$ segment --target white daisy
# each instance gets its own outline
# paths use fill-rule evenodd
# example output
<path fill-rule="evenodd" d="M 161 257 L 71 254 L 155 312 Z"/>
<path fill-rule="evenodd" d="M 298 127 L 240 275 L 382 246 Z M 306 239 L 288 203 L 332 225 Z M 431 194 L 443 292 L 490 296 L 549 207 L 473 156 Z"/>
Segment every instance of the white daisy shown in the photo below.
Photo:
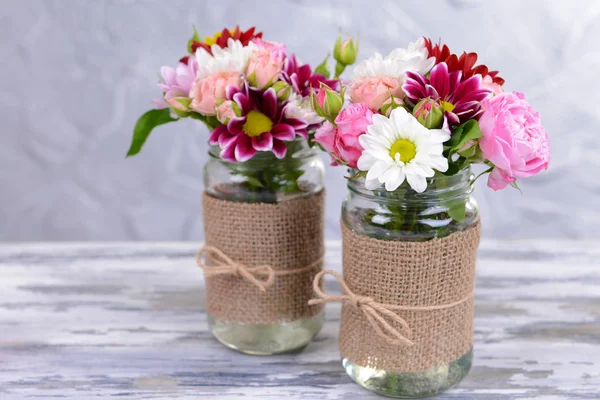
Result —
<path fill-rule="evenodd" d="M 241 42 L 228 38 L 228 47 L 222 48 L 216 44 L 211 47 L 212 55 L 203 48 L 198 48 L 195 55 L 199 66 L 197 75 L 197 79 L 202 79 L 208 76 L 221 72 L 230 72 L 235 71 L 241 74 L 245 72 L 249 59 L 252 53 L 257 47 L 254 43 L 250 42 L 247 46 L 243 46 Z"/>
<path fill-rule="evenodd" d="M 310 125 L 322 123 L 325 119 L 317 114 L 310 105 L 310 97 L 304 97 L 292 91 L 291 92 L 284 110 L 285 116 L 288 118 L 295 118 L 303 121 Z"/>
<path fill-rule="evenodd" d="M 417 192 L 422 193 L 427 187 L 426 178 L 434 177 L 434 169 L 443 172 L 448 170 L 448 161 L 443 155 L 443 143 L 449 139 L 450 135 L 447 131 L 439 129 L 428 129 L 421 125 L 415 117 L 401 107 L 393 110 L 389 118 L 381 115 L 374 115 L 372 124 L 367 129 L 367 133 L 359 137 L 359 143 L 364 149 L 357 165 L 361 171 L 368 171 L 365 180 L 365 187 L 370 190 L 376 189 L 384 184 L 387 191 L 396 190 L 406 179 L 409 185 Z"/>
<path fill-rule="evenodd" d="M 359 80 L 366 77 L 380 77 L 385 76 L 398 78 L 401 84 L 404 76 L 407 71 L 416 72 L 424 75 L 430 71 L 434 65 L 435 61 L 434 57 L 428 58 L 428 52 L 423 38 L 409 44 L 408 48 L 399 48 L 394 50 L 384 58 L 380 53 L 375 53 L 371 58 L 364 60 L 353 69 L 352 80 Z"/>

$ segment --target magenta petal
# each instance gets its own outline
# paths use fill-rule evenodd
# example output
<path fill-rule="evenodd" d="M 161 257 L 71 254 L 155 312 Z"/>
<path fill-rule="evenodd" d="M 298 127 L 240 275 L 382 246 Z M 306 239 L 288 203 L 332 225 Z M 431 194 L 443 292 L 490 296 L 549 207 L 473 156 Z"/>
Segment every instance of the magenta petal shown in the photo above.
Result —
<path fill-rule="evenodd" d="M 228 85 L 226 89 L 226 98 L 230 100 L 232 100 L 235 94 L 242 92 L 242 89 L 237 87 L 233 85 Z"/>
<path fill-rule="evenodd" d="M 415 100 L 419 100 L 423 98 L 427 97 L 423 86 L 418 85 L 415 81 L 407 80 L 403 87 L 404 92 L 410 99 Z"/>
<path fill-rule="evenodd" d="M 234 154 L 235 154 L 235 158 L 238 162 L 242 162 L 247 161 L 253 157 L 256 153 L 256 149 L 252 146 L 252 142 L 250 138 L 246 135 L 239 135 L 239 136 L 235 145 L 235 149 Z"/>
<path fill-rule="evenodd" d="M 278 108 L 277 101 L 277 96 L 275 90 L 272 88 L 268 88 L 263 94 L 263 106 L 261 111 L 272 120 L 275 120 Z"/>
<path fill-rule="evenodd" d="M 440 96 L 436 89 L 432 86 L 428 84 L 425 87 L 426 96 L 424 97 L 429 97 L 435 100 L 440 98 Z"/>
<path fill-rule="evenodd" d="M 278 159 L 281 159 L 285 157 L 287 150 L 287 148 L 284 142 L 276 139 L 273 142 L 273 146 L 272 151 Z"/>
<path fill-rule="evenodd" d="M 223 134 L 228 134 L 228 131 L 226 126 L 222 125 L 213 130 L 210 134 L 209 137 L 209 143 L 213 145 L 219 143 L 219 137 Z"/>
<path fill-rule="evenodd" d="M 304 139 L 308 139 L 308 131 L 305 129 L 299 129 L 301 130 L 296 130 L 296 135 L 303 137 Z"/>
<path fill-rule="evenodd" d="M 304 121 L 299 119 L 293 118 L 289 118 L 291 119 L 285 119 L 285 124 L 290 125 L 293 129 L 297 130 L 304 129 L 308 127 L 308 124 Z"/>
<path fill-rule="evenodd" d="M 452 102 L 455 103 L 459 102 L 464 97 L 480 89 L 481 75 L 475 75 L 460 83 L 457 87 L 452 97 Z"/>
<path fill-rule="evenodd" d="M 247 117 L 243 116 L 242 117 L 232 118 L 228 123 L 227 128 L 231 134 L 236 135 L 242 133 L 243 133 L 243 126 L 246 122 L 246 118 Z"/>
<path fill-rule="evenodd" d="M 244 115 L 248 113 L 253 107 L 253 103 L 250 98 L 250 97 L 241 92 L 237 92 L 233 97 L 233 99 L 237 104 L 241 110 Z"/>
<path fill-rule="evenodd" d="M 295 131 L 290 125 L 284 124 L 276 124 L 271 130 L 272 135 L 276 139 L 286 141 L 292 141 L 295 137 Z"/>
<path fill-rule="evenodd" d="M 253 148 L 259 151 L 270 151 L 273 146 L 273 138 L 272 134 L 268 132 L 265 132 L 260 135 L 251 138 L 251 141 Z"/>
<path fill-rule="evenodd" d="M 220 154 L 220 157 L 224 160 L 232 162 L 236 162 L 235 153 L 234 155 L 236 145 L 234 143 L 229 146 L 225 148 L 223 148 Z"/>
<path fill-rule="evenodd" d="M 221 148 L 224 148 L 229 146 L 233 144 L 237 139 L 238 135 L 232 135 L 228 132 L 224 132 L 219 136 L 218 143 Z"/>
<path fill-rule="evenodd" d="M 422 76 L 421 74 L 409 71 L 410 72 L 406 72 L 406 80 L 408 81 L 409 79 L 414 81 L 417 85 L 418 86 L 424 86 L 429 82 L 426 77 Z"/>
<path fill-rule="evenodd" d="M 430 83 L 432 87 L 434 87 L 441 98 L 445 98 L 448 96 L 450 89 L 450 84 L 448 70 L 446 63 L 442 62 L 433 68 L 430 75 Z"/>
<path fill-rule="evenodd" d="M 446 111 L 444 114 L 445 117 L 450 125 L 456 125 L 460 123 L 459 117 L 454 113 L 452 112 Z"/>

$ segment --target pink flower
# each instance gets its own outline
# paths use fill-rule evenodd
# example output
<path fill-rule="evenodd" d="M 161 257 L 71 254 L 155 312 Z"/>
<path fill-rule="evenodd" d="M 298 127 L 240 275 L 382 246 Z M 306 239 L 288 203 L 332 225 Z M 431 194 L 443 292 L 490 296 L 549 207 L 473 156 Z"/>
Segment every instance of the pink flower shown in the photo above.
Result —
<path fill-rule="evenodd" d="M 266 88 L 273 84 L 278 79 L 283 67 L 284 54 L 278 51 L 273 51 L 266 49 L 260 49 L 253 51 L 250 57 L 246 73 L 247 76 L 252 85 L 260 89 Z"/>
<path fill-rule="evenodd" d="M 336 127 L 327 120 L 323 125 L 316 130 L 313 140 L 317 143 L 321 145 L 325 151 L 329 153 L 333 153 L 334 149 L 334 142 L 337 131 Z M 333 161 L 331 165 L 337 165 L 337 162 Z"/>
<path fill-rule="evenodd" d="M 483 79 L 480 86 L 485 89 L 489 90 L 495 95 L 497 95 L 504 92 L 502 88 L 499 84 L 494 82 L 492 77 L 490 75 L 486 75 Z"/>
<path fill-rule="evenodd" d="M 234 103 L 230 100 L 226 100 L 219 105 L 216 109 L 217 118 L 221 123 L 226 124 L 230 120 L 237 117 L 237 115 L 234 109 Z"/>
<path fill-rule="evenodd" d="M 517 179 L 534 175 L 548 168 L 550 156 L 550 148 L 547 135 L 541 123 L 539 115 L 525 100 L 523 94 L 516 92 L 499 94 L 482 102 L 483 113 L 479 119 L 479 123 L 483 136 L 479 141 L 480 146 L 485 157 L 496 166 L 488 178 L 488 186 L 495 190 L 502 189 Z"/>
<path fill-rule="evenodd" d="M 350 87 L 350 98 L 353 103 L 365 103 L 371 110 L 379 110 L 382 106 L 390 97 L 390 92 L 392 96 L 402 99 L 404 95 L 402 88 L 397 78 L 389 77 L 366 77 L 353 82 Z"/>
<path fill-rule="evenodd" d="M 259 47 L 257 48 L 267 50 L 271 52 L 275 52 L 284 55 L 286 54 L 286 45 L 278 42 L 274 42 L 266 41 L 260 38 L 256 38 L 251 41 Z"/>
<path fill-rule="evenodd" d="M 153 101 L 158 109 L 166 108 L 168 100 L 178 97 L 187 97 L 195 80 L 198 69 L 198 65 L 196 60 L 193 56 L 187 59 L 187 63 L 180 62 L 175 69 L 164 65 L 161 69 L 161 81 L 158 85 L 164 96 Z"/>
<path fill-rule="evenodd" d="M 214 116 L 216 113 L 217 100 L 226 99 L 226 90 L 228 86 L 232 86 L 236 88 L 241 88 L 242 81 L 238 72 L 220 72 L 200 80 L 195 81 L 189 95 L 193 99 L 189 107 L 203 115 Z"/>
<path fill-rule="evenodd" d="M 358 141 L 358 137 L 365 133 L 368 126 L 372 124 L 373 111 L 364 103 L 355 103 L 350 105 L 341 111 L 336 118 L 335 122 L 338 128 L 334 143 L 334 151 L 338 158 L 345 161 L 350 168 L 356 168 L 358 160 L 362 154 L 363 148 Z"/>
<path fill-rule="evenodd" d="M 365 133 L 368 126 L 372 123 L 373 112 L 365 103 L 353 103 L 341 111 L 335 120 L 338 129 L 328 122 L 325 122 L 323 126 L 319 128 L 315 134 L 314 141 L 318 143 L 328 152 L 332 155 L 332 165 L 337 165 L 338 161 L 347 165 L 352 168 L 356 168 L 358 159 L 362 155 L 363 148 L 358 141 L 358 137 Z"/>

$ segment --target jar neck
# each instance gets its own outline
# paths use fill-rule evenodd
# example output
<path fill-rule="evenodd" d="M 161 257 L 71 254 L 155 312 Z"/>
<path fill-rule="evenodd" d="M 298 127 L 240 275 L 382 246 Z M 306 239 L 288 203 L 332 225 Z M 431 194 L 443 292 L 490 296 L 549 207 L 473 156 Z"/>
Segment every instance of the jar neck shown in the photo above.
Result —
<path fill-rule="evenodd" d="M 221 149 L 218 145 L 211 145 L 209 149 L 209 156 L 214 160 L 221 163 L 226 164 L 235 169 L 243 169 L 248 168 L 253 170 L 268 169 L 288 169 L 297 165 L 299 162 L 302 163 L 309 158 L 318 156 L 317 149 L 309 147 L 307 139 L 297 137 L 294 141 L 286 142 L 287 151 L 285 156 L 280 159 L 275 156 L 273 152 L 269 151 L 258 151 L 250 160 L 243 162 L 233 162 L 224 160 L 220 157 Z"/>
<path fill-rule="evenodd" d="M 431 178 L 427 178 L 427 187 L 425 191 L 421 193 L 415 192 L 410 186 L 406 180 L 394 191 L 386 191 L 384 185 L 378 188 L 373 190 L 366 189 L 364 183 L 365 177 L 349 180 L 347 184 L 349 191 L 354 195 L 370 199 L 375 199 L 379 202 L 409 205 L 434 205 L 451 200 L 459 200 L 470 196 L 473 189 L 472 184 L 474 176 L 469 165 L 452 176 L 447 176 L 438 172 Z M 351 175 L 355 175 L 359 171 L 355 170 L 350 170 Z"/>

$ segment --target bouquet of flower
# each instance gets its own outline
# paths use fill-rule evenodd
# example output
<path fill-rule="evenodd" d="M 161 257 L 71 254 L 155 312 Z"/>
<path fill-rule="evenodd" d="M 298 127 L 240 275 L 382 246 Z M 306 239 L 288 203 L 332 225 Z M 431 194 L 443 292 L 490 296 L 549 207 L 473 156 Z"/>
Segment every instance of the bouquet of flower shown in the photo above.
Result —
<path fill-rule="evenodd" d="M 334 165 L 345 165 L 352 169 L 350 179 L 364 178 L 364 188 L 371 190 L 383 188 L 392 195 L 401 186 L 413 189 L 403 191 L 403 195 L 416 198 L 431 185 L 435 187 L 436 177 L 455 175 L 473 163 L 481 163 L 488 166 L 484 173 L 490 173 L 487 185 L 496 191 L 510 185 L 516 186 L 516 179 L 534 175 L 548 167 L 550 152 L 548 138 L 537 113 L 526 101 L 523 94 L 516 92 L 503 92 L 504 80 L 484 65 L 476 65 L 477 53 L 452 54 L 446 45 L 434 44 L 429 39 L 421 38 L 404 49 L 395 49 L 385 57 L 378 53 L 356 66 L 350 83 L 338 91 L 326 87 L 312 96 L 312 105 L 316 112 L 328 120 L 316 132 L 314 141 L 330 154 Z M 464 218 L 464 206 L 462 211 L 450 216 L 459 221 Z M 349 106 L 341 108 L 346 91 L 349 96 Z"/>
<path fill-rule="evenodd" d="M 319 91 L 320 83 L 335 89 L 338 83 L 336 79 L 331 79 L 327 63 L 328 57 L 313 71 L 310 65 L 300 63 L 293 53 L 288 54 L 284 44 L 264 40 L 261 33 L 252 28 L 244 32 L 237 27 L 233 30 L 226 29 L 202 40 L 194 27 L 194 34 L 188 43 L 189 55 L 182 58 L 176 68 L 166 66 L 161 69 L 161 81 L 158 85 L 163 94 L 155 103 L 157 108 L 142 115 L 137 122 L 128 156 L 137 154 L 153 129 L 159 125 L 188 117 L 203 122 L 211 132 L 208 139 L 220 159 L 230 163 L 231 173 L 244 175 L 248 178 L 244 183 L 259 191 L 276 191 L 283 187 L 294 189 L 290 182 L 296 180 L 299 173 L 291 163 L 279 177 L 265 171 L 273 160 L 286 159 L 297 150 L 299 141 L 306 143 L 308 136 L 323 124 L 324 118 L 316 114 L 310 106 L 310 90 Z M 352 40 L 343 41 L 339 38 L 335 46 L 336 66 L 336 77 L 356 59 L 357 47 Z"/>

